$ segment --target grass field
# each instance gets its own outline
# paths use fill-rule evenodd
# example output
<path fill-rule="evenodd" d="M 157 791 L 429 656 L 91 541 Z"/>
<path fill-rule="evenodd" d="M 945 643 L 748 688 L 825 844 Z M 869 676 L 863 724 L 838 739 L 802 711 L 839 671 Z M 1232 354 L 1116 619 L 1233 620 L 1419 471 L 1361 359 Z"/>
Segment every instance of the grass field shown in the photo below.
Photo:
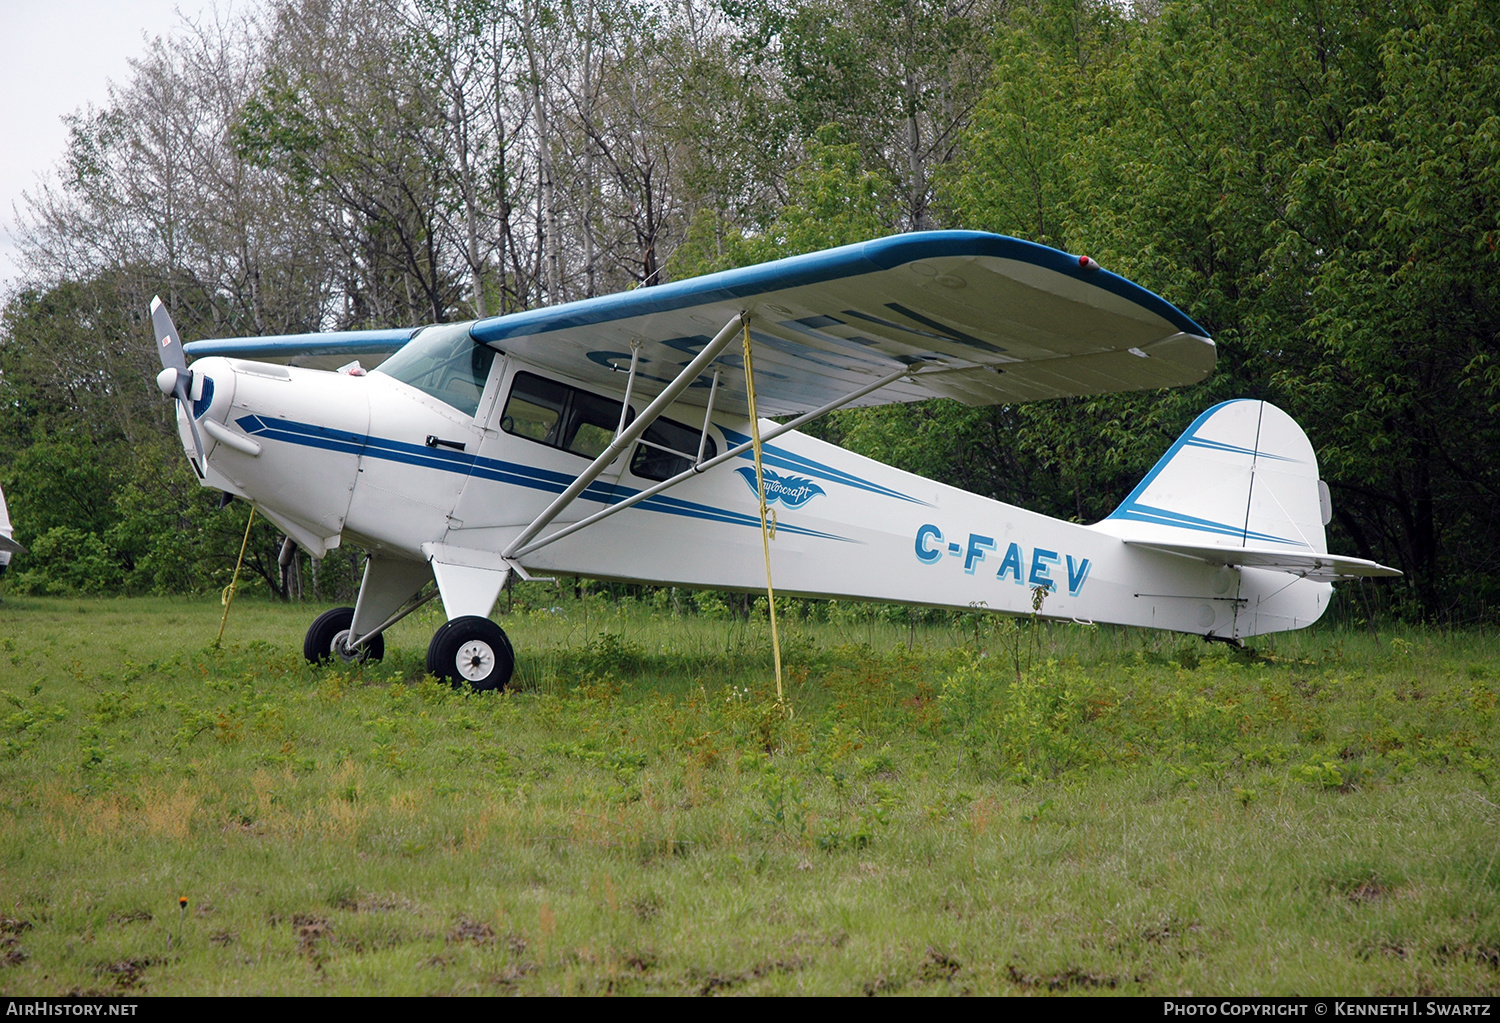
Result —
<path fill-rule="evenodd" d="M 791 718 L 774 705 L 766 626 L 534 588 L 502 622 L 520 651 L 515 691 L 474 696 L 422 678 L 431 610 L 395 627 L 381 665 L 314 669 L 300 659 L 302 631 L 319 608 L 237 602 L 220 652 L 210 648 L 221 610 L 217 601 L 6 598 L 0 605 L 0 993 L 287 994 L 537 993 L 826 994 L 1500 994 L 1499 640 L 1484 634 L 1323 630 L 1260 641 L 1255 657 L 1160 634 L 972 618 L 926 626 L 861 607 L 835 606 L 830 621 L 788 621 L 784 639 Z"/>

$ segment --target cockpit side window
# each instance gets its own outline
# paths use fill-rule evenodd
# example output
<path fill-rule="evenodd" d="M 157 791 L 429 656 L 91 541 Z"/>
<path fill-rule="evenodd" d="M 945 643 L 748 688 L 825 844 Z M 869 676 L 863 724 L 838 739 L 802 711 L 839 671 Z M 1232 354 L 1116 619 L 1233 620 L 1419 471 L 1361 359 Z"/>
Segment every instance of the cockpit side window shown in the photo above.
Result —
<path fill-rule="evenodd" d="M 571 388 L 530 374 L 517 374 L 501 422 L 502 429 L 507 432 L 555 447 L 562 447 L 559 428 L 567 409 Z"/>
<path fill-rule="evenodd" d="M 427 327 L 375 370 L 408 384 L 470 416 L 475 415 L 496 354 L 494 349 L 470 338 L 468 323 Z"/>

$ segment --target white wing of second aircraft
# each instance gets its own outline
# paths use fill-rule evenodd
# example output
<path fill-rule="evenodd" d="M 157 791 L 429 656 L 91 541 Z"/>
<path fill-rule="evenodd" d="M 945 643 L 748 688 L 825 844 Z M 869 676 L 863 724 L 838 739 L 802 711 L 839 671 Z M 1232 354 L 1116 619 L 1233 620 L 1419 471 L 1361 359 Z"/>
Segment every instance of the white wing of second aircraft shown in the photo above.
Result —
<path fill-rule="evenodd" d="M 871 405 L 946 396 L 977 405 L 1184 385 L 1200 381 L 1214 369 L 1215 349 L 1202 327 L 1160 297 L 1078 256 L 1012 238 L 975 232 L 948 231 L 906 234 L 623 293 L 477 321 L 470 326 L 473 339 L 580 382 L 619 390 L 635 344 L 639 348 L 636 393 L 660 391 L 729 320 L 747 311 L 751 316 L 757 406 L 762 415 L 799 414 L 819 407 L 907 364 L 920 370 L 853 403 Z M 320 357 L 325 363 L 395 351 L 416 332 L 406 329 L 192 342 L 188 354 L 274 359 Z M 747 407 L 739 347 L 733 346 L 716 363 L 723 370 L 715 407 L 743 415 Z M 706 404 L 711 383 L 705 376 L 679 399 L 688 404 Z"/>
<path fill-rule="evenodd" d="M 4 497 L 3 491 L 0 491 L 0 572 L 9 563 L 13 554 L 22 553 L 27 553 L 25 547 L 14 541 L 12 525 Z"/>

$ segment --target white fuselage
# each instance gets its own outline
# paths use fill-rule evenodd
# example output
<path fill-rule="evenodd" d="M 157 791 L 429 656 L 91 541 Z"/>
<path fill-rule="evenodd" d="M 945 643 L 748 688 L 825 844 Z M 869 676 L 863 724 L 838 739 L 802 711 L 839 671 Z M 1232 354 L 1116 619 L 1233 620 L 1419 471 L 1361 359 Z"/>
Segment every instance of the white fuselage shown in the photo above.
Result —
<path fill-rule="evenodd" d="M 792 431 L 765 446 L 765 490 L 778 525 L 770 549 L 776 592 L 901 602 L 1140 626 L 1228 638 L 1306 627 L 1325 611 L 1332 586 L 1273 571 L 1215 566 L 1192 558 L 1130 546 L 1104 527 L 1064 522 L 942 485 Z M 511 383 L 520 372 L 582 386 L 499 355 L 473 416 L 377 371 L 362 377 L 209 357 L 192 365 L 214 385 L 195 406 L 205 443 L 204 484 L 244 496 L 316 558 L 346 538 L 381 557 L 423 562 L 433 547 L 498 554 L 590 463 L 588 458 L 501 428 Z M 752 456 L 748 453 L 516 560 L 524 570 L 681 586 L 747 590 L 764 589 L 766 580 Z M 632 473 L 632 452 L 626 451 L 541 536 L 655 484 Z M 721 452 L 749 438 L 749 421 L 715 415 L 709 437 Z M 679 404 L 665 415 L 698 434 L 704 410 Z M 186 446 L 192 452 L 184 411 L 178 410 Z"/>

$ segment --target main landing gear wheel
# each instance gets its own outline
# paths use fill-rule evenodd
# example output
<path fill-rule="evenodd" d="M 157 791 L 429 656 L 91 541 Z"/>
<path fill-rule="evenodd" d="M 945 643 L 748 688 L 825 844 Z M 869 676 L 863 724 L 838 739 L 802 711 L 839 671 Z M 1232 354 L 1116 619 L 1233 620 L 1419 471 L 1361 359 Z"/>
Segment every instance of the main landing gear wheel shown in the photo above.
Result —
<path fill-rule="evenodd" d="M 358 650 L 352 653 L 345 650 L 344 645 L 350 637 L 350 630 L 354 615 L 354 608 L 340 607 L 325 612 L 316 618 L 307 631 L 304 642 L 304 656 L 310 663 L 325 663 L 336 659 L 345 663 L 362 663 L 368 660 L 383 660 L 384 647 L 383 635 L 377 635 L 371 638 Z"/>
<path fill-rule="evenodd" d="M 426 665 L 429 673 L 448 682 L 455 687 L 469 686 L 478 691 L 503 689 L 511 678 L 514 667 L 514 653 L 506 634 L 499 626 L 487 618 L 476 616 L 463 616 L 449 621 L 436 631 L 429 646 Z"/>

